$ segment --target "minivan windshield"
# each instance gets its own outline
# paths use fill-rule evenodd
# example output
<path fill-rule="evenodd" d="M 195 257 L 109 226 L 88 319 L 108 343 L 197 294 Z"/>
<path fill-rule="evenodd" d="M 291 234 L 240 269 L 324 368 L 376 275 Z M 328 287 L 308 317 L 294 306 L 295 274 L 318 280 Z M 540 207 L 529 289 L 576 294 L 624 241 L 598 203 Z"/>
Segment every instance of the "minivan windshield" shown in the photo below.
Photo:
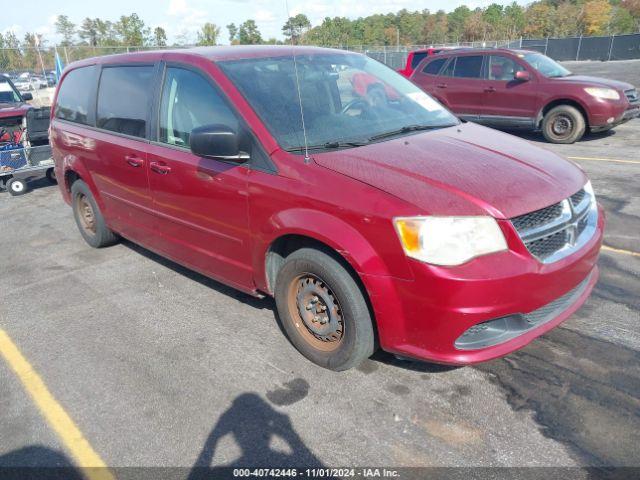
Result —
<path fill-rule="evenodd" d="M 528 53 L 523 55 L 524 60 L 531 66 L 543 75 L 550 78 L 557 77 L 564 77 L 572 74 L 571 72 L 550 58 L 540 53 Z"/>
<path fill-rule="evenodd" d="M 336 52 L 294 56 L 284 56 L 223 61 L 218 63 L 227 76 L 233 81 L 283 149 L 290 151 L 300 151 L 305 147 L 300 102 L 303 110 L 308 145 L 313 149 L 348 148 L 417 131 L 458 125 L 458 119 L 411 82 L 384 65 L 363 55 Z"/>
<path fill-rule="evenodd" d="M 0 103 L 17 103 L 23 101 L 18 93 L 12 86 L 6 78 L 0 75 Z"/>

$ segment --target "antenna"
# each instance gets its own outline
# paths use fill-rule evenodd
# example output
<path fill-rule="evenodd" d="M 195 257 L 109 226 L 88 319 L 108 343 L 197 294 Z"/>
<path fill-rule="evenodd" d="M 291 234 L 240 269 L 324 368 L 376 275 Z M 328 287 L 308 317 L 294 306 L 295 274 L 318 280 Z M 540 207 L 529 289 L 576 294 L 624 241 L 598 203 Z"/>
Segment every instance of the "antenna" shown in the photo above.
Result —
<path fill-rule="evenodd" d="M 302 100 L 301 95 L 299 76 L 298 72 L 295 49 L 293 38 L 293 26 L 294 25 L 290 24 L 291 34 L 291 39 L 292 55 L 294 66 L 296 85 L 300 110 L 300 114 L 303 132 L 304 144 L 305 149 L 304 162 L 309 163 L 311 159 L 309 158 L 308 143 L 305 122 Z M 289 11 L 288 2 L 289 1 L 285 0 L 285 5 L 287 13 L 287 21 L 290 22 L 291 18 Z"/>

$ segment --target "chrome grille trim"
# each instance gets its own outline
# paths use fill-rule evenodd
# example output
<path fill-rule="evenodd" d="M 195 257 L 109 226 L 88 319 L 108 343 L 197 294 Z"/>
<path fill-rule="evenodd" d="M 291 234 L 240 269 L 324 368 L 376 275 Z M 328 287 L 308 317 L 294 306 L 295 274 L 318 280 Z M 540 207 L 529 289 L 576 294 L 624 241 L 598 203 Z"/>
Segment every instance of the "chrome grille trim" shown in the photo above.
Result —
<path fill-rule="evenodd" d="M 552 263 L 561 259 L 582 248 L 594 234 L 597 226 L 597 208 L 595 200 L 584 188 L 559 203 L 543 209 L 513 218 L 511 222 L 530 253 L 542 263 Z M 548 216 L 549 211 L 555 212 L 555 216 Z"/>
<path fill-rule="evenodd" d="M 639 95 L 637 90 L 635 89 L 630 89 L 624 91 L 626 97 L 631 104 L 640 103 L 640 95 Z"/>

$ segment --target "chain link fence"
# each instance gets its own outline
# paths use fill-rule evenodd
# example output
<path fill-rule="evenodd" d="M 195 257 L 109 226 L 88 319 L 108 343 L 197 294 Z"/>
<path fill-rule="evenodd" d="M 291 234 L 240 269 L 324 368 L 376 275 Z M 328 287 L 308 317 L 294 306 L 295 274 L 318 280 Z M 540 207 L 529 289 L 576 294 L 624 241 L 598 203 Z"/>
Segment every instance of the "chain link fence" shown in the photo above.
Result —
<path fill-rule="evenodd" d="M 562 61 L 577 60 L 596 60 L 600 61 L 640 59 L 640 33 L 634 34 L 611 36 L 522 39 L 511 40 L 466 42 L 424 45 L 394 46 L 355 45 L 329 45 L 329 47 L 343 49 L 363 53 L 396 69 L 404 67 L 409 52 L 413 50 L 435 47 L 492 48 L 521 48 L 539 51 L 556 60 Z M 54 70 L 56 49 L 62 61 L 66 64 L 89 57 L 155 49 L 151 47 L 102 46 L 98 47 L 86 46 L 55 47 L 41 48 L 0 49 L 0 72 L 16 72 L 27 71 L 38 72 Z"/>

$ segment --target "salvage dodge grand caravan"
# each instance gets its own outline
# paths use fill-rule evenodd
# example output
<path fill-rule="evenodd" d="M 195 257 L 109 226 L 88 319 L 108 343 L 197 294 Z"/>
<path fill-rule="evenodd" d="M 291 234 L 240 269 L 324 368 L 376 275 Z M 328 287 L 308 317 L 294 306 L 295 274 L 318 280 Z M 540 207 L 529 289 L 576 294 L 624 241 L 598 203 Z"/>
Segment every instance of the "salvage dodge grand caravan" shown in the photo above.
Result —
<path fill-rule="evenodd" d="M 578 167 L 554 154 L 506 134 L 461 121 L 402 76 L 366 56 L 331 49 L 250 46 L 139 53 L 89 59 L 70 66 L 63 75 L 53 110 L 51 137 L 56 172 L 64 199 L 71 205 L 81 234 L 92 247 L 106 247 L 122 237 L 251 295 L 274 295 L 281 323 L 292 344 L 308 359 L 328 369 L 343 370 L 358 365 L 379 347 L 400 356 L 451 364 L 467 364 L 495 358 L 518 349 L 566 319 L 585 301 L 598 277 L 596 263 L 603 232 L 603 217 L 588 179 Z"/>

